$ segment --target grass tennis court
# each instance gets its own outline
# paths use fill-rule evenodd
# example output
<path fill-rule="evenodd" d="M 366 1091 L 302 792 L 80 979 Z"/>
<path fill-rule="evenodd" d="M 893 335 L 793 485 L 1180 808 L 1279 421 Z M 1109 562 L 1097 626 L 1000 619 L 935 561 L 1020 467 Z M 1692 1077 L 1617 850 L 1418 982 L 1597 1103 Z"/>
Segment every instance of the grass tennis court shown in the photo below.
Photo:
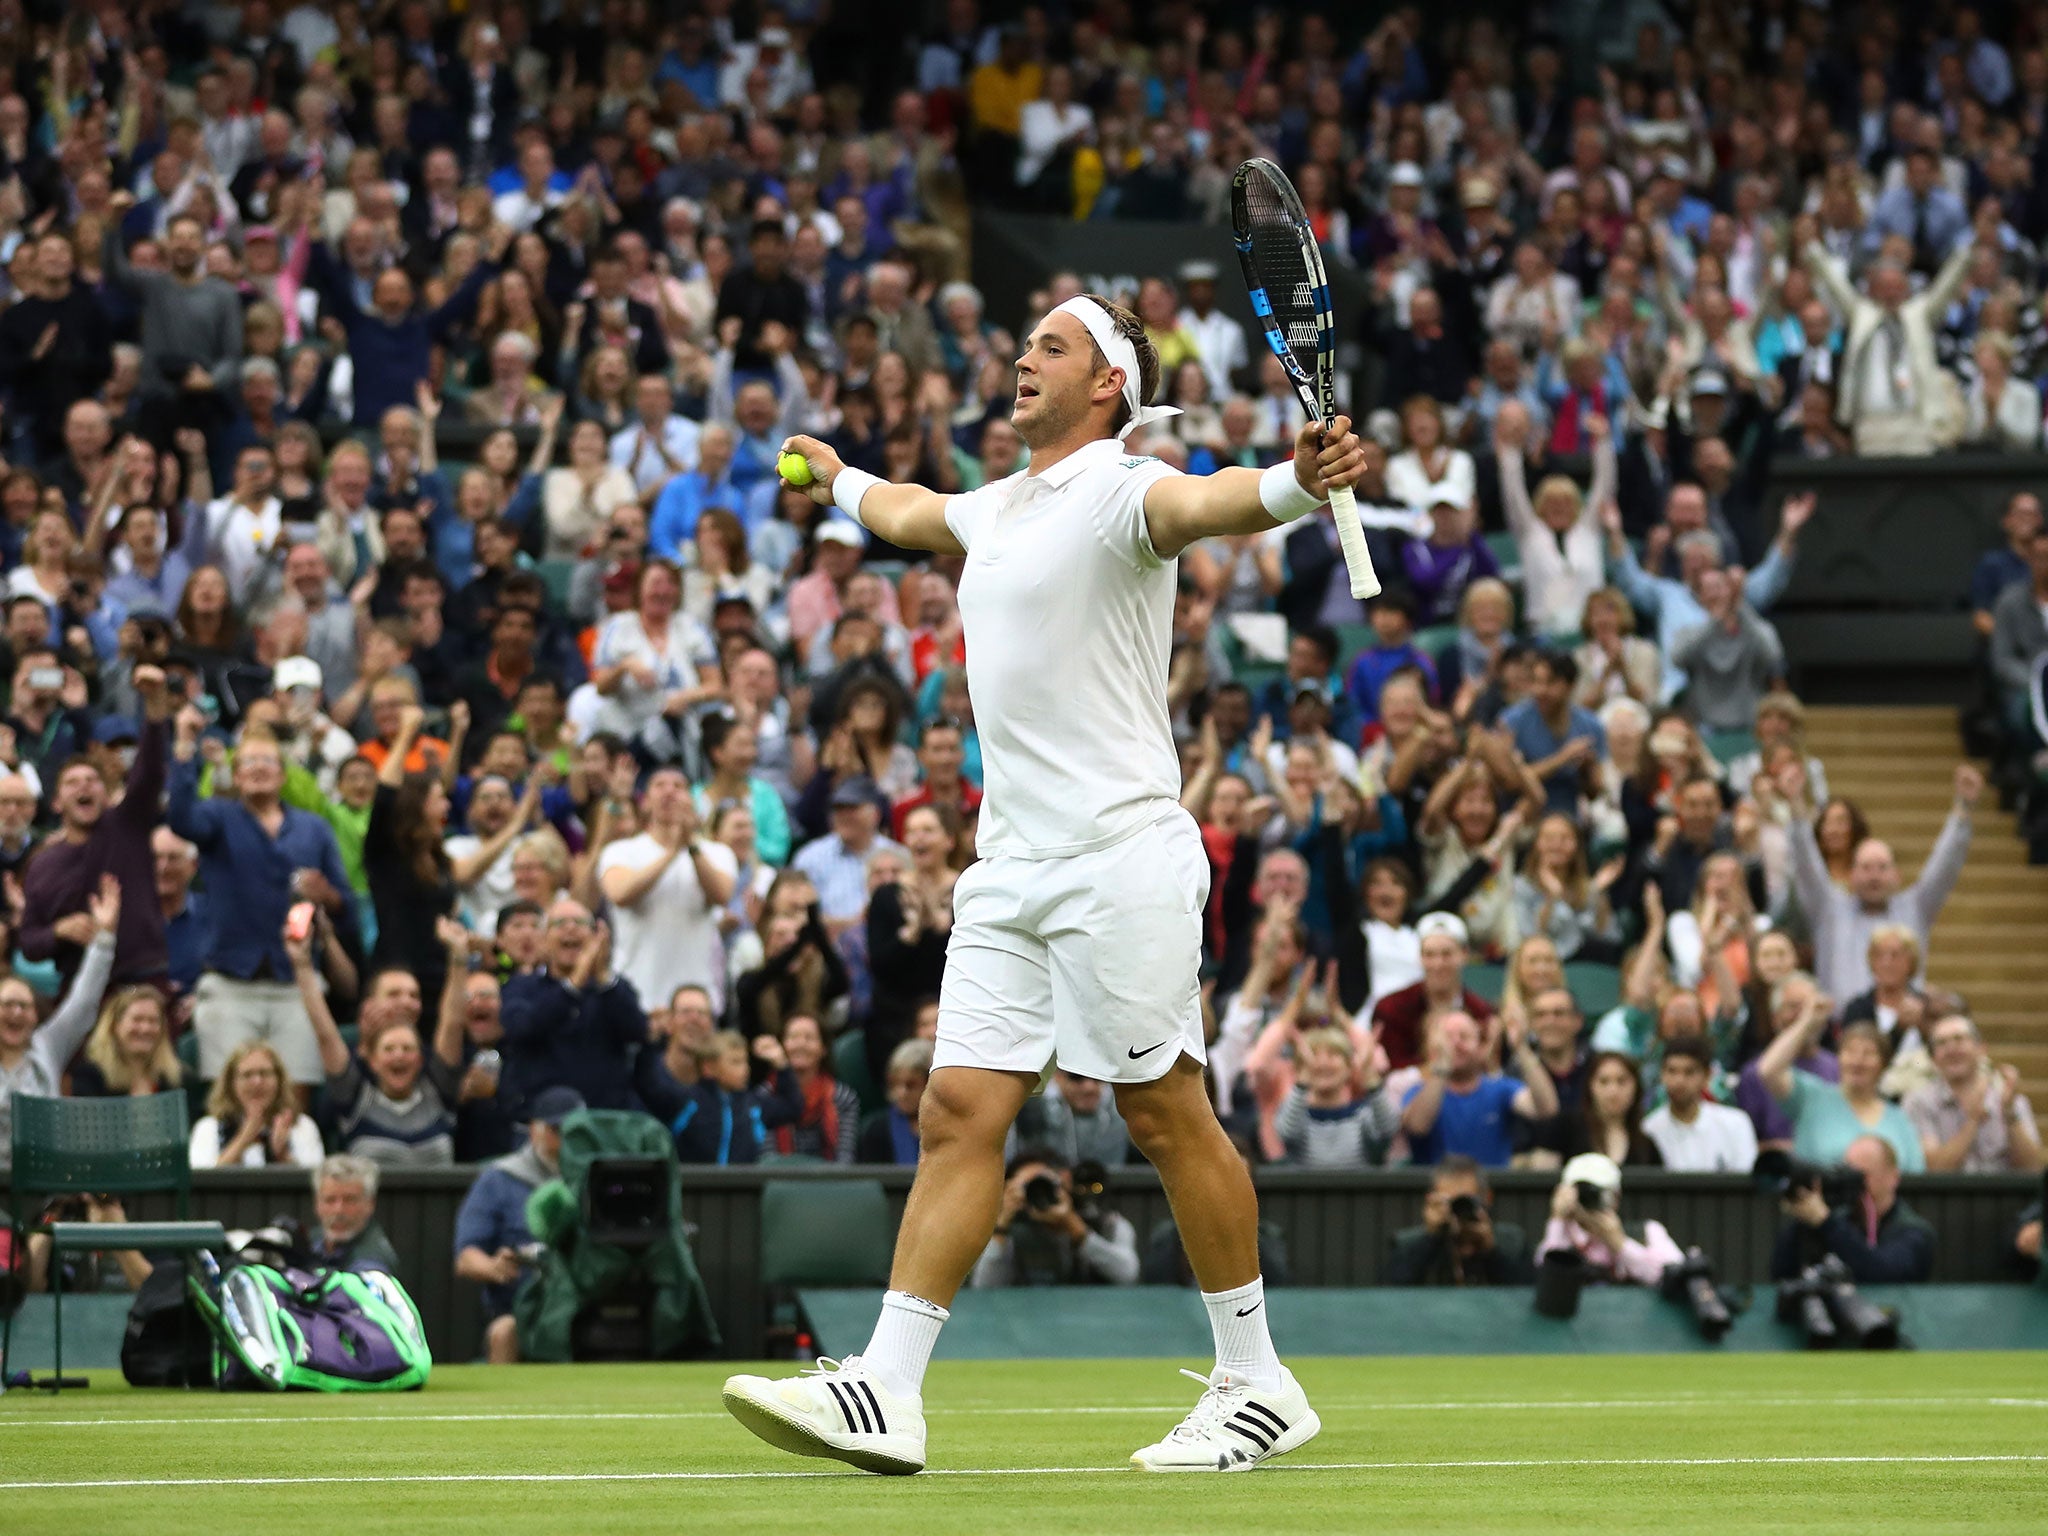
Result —
<path fill-rule="evenodd" d="M 728 1420 L 718 1405 L 725 1366 L 440 1368 L 425 1392 L 397 1398 L 134 1393 L 102 1372 L 86 1393 L 0 1397 L 0 1529 L 12 1536 L 146 1532 L 405 1533 L 409 1536 L 751 1531 L 1096 1533 L 1422 1531 L 1529 1533 L 1647 1528 L 1659 1531 L 2040 1531 L 2048 1520 L 2048 1379 L 2038 1353 L 1699 1357 L 1311 1359 L 1293 1362 L 1325 1421 L 1323 1436 L 1295 1457 L 1245 1476 L 1163 1478 L 1124 1470 L 1128 1450 L 1166 1429 L 1193 1401 L 1193 1388 L 1164 1361 L 942 1362 L 932 1372 L 933 1476 L 884 1480 L 778 1457 Z"/>

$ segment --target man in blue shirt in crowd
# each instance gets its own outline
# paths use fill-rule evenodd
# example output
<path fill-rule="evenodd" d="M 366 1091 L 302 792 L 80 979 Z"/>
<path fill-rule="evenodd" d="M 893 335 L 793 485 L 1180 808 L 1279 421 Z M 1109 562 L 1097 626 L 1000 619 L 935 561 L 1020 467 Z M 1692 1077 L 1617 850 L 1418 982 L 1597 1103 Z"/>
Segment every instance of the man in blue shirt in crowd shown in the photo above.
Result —
<path fill-rule="evenodd" d="M 1969 595 L 1976 631 L 1988 640 L 1993 628 L 1993 610 L 2006 587 L 2032 579 L 2027 555 L 2035 533 L 2043 524 L 2041 501 L 2033 492 L 2022 490 L 2011 496 L 2000 521 L 2006 544 L 1980 556 L 1973 570 Z"/>
<path fill-rule="evenodd" d="M 275 741 L 245 737 L 232 757 L 234 799 L 200 799 L 198 745 L 205 719 L 190 706 L 177 719 L 167 818 L 171 830 L 197 847 L 204 886 L 216 914 L 233 913 L 233 920 L 211 923 L 194 997 L 202 1079 L 217 1078 L 236 1045 L 262 1039 L 276 1049 L 295 1084 L 321 1084 L 325 1079 L 318 1048 L 282 937 L 286 916 L 301 899 L 321 905 L 349 947 L 354 948 L 355 908 L 345 895 L 350 886 L 332 830 L 323 818 L 282 804 L 283 762 Z"/>
<path fill-rule="evenodd" d="M 1451 1153 L 1469 1157 L 1485 1168 L 1507 1167 L 1514 1150 L 1511 1117 L 1535 1122 L 1555 1116 L 1559 1105 L 1552 1080 L 1531 1047 L 1526 1032 L 1509 1031 L 1510 1058 L 1522 1081 L 1487 1071 L 1488 1039 L 1484 1028 L 1468 1013 L 1452 1012 L 1439 1019 L 1423 1080 L 1410 1090 L 1404 1102 L 1401 1125 L 1409 1140 L 1413 1163 L 1430 1166 Z"/>
<path fill-rule="evenodd" d="M 1518 752 L 1545 786 L 1546 810 L 1577 818 L 1579 801 L 1589 767 L 1599 762 L 1605 753 L 1604 729 L 1595 715 L 1571 702 L 1579 676 L 1576 661 L 1569 654 L 1541 651 L 1532 659 L 1530 695 L 1502 712 L 1498 724 L 1511 734 Z"/>
<path fill-rule="evenodd" d="M 526 1219 L 527 1201 L 537 1187 L 559 1176 L 563 1120 L 587 1106 L 575 1089 L 559 1085 L 544 1090 L 533 1098 L 526 1146 L 487 1165 L 465 1197 L 457 1217 L 454 1239 L 456 1278 L 482 1285 L 481 1302 L 486 1319 L 485 1352 L 489 1363 L 516 1363 L 519 1354 L 513 1312 L 515 1297 L 530 1272 L 528 1261 L 534 1240 Z"/>

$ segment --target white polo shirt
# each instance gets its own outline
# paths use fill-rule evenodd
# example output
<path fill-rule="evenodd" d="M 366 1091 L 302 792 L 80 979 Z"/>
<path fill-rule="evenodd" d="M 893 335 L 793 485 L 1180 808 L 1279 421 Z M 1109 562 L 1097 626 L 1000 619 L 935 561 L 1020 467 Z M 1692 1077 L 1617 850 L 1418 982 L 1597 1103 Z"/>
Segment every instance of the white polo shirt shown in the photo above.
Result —
<path fill-rule="evenodd" d="M 1692 1124 L 1677 1122 L 1667 1105 L 1661 1105 L 1642 1119 L 1642 1131 L 1657 1146 L 1668 1171 L 1749 1174 L 1756 1159 L 1758 1149 L 1754 1126 L 1748 1115 L 1733 1107 L 1703 1101 Z"/>
<path fill-rule="evenodd" d="M 1019 473 L 946 501 L 947 524 L 967 553 L 959 590 L 969 681 L 984 766 L 984 793 L 977 838 L 979 853 L 1039 859 L 1076 855 L 1109 846 L 1157 821 L 1177 806 L 1181 779 L 1165 695 L 1178 561 L 1160 558 L 1151 545 L 1142 503 L 1151 485 L 1179 472 L 1156 458 L 1132 456 L 1121 442 L 1104 438 L 1039 473 Z"/>

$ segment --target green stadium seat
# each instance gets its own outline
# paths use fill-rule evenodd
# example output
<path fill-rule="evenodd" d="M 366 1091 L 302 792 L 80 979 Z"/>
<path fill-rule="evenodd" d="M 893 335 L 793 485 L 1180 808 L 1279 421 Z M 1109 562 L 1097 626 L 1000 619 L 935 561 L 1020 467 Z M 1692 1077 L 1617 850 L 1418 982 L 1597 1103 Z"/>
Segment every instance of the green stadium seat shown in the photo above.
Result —
<path fill-rule="evenodd" d="M 566 614 L 571 581 L 577 562 L 565 560 L 543 560 L 538 563 L 536 570 L 547 590 L 549 606 L 558 613 Z"/>
<path fill-rule="evenodd" d="M 1724 766 L 1747 753 L 1757 750 L 1757 740 L 1753 732 L 1748 730 L 1702 730 L 1704 743 L 1717 762 Z"/>
<path fill-rule="evenodd" d="M 1414 634 L 1413 643 L 1430 656 L 1432 660 L 1440 663 L 1445 655 L 1456 646 L 1460 629 L 1455 623 L 1422 627 Z"/>
<path fill-rule="evenodd" d="M 1571 962 L 1564 966 L 1565 980 L 1584 1017 L 1589 1020 L 1599 1018 L 1619 1004 L 1621 997 L 1621 971 L 1617 966 L 1591 962 Z"/>
<path fill-rule="evenodd" d="M 188 1220 L 190 1183 L 187 1100 L 184 1093 L 167 1092 L 140 1097 L 69 1099 L 15 1095 L 12 1100 L 10 1220 L 15 1234 L 27 1231 L 26 1214 L 41 1196 L 170 1191 L 175 1197 L 176 1222 L 59 1225 L 54 1240 L 58 1249 L 153 1247 L 188 1252 L 226 1248 L 221 1224 Z M 54 1377 L 41 1385 L 84 1385 L 82 1377 L 67 1381 L 63 1374 L 62 1288 L 54 1301 Z M 11 1358 L 12 1312 L 0 1337 L 0 1358 Z"/>
<path fill-rule="evenodd" d="M 1287 671 L 1284 666 L 1260 663 L 1234 666 L 1233 673 L 1234 679 L 1248 689 L 1253 697 L 1255 704 L 1259 696 L 1268 685 L 1284 679 Z"/>
<path fill-rule="evenodd" d="M 1351 664 L 1360 652 L 1376 643 L 1376 634 L 1369 623 L 1343 624 L 1335 626 L 1339 647 L 1339 675 L 1347 674 Z"/>
<path fill-rule="evenodd" d="M 871 1074 L 864 1031 L 850 1028 L 835 1039 L 831 1048 L 833 1074 L 836 1080 L 853 1090 L 864 1116 L 886 1105 L 885 1095 Z"/>
<path fill-rule="evenodd" d="M 887 1282 L 894 1243 L 894 1225 L 881 1181 L 824 1179 L 798 1175 L 766 1181 L 761 1192 L 761 1282 L 767 1285 L 844 1287 L 878 1285 Z"/>
<path fill-rule="evenodd" d="M 1491 1004 L 1498 1004 L 1504 988 L 1506 969 L 1502 963 L 1468 963 L 1464 968 L 1464 983 L 1467 989 L 1477 994 Z"/>
<path fill-rule="evenodd" d="M 1511 584 L 1518 585 L 1522 576 L 1519 547 L 1512 534 L 1505 532 L 1492 532 L 1483 535 L 1484 542 L 1492 553 L 1501 570 L 1502 577 Z"/>

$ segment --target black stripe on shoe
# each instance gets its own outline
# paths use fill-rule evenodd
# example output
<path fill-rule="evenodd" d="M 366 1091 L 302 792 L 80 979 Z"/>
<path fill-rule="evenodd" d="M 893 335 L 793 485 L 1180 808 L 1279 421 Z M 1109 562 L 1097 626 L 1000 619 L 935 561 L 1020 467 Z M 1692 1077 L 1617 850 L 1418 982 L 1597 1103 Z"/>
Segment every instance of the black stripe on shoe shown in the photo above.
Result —
<path fill-rule="evenodd" d="M 1241 1412 L 1228 1422 L 1227 1427 L 1255 1445 L 1261 1454 L 1268 1451 L 1276 1438 L 1262 1422 Z"/>
<path fill-rule="evenodd" d="M 1239 1410 L 1240 1416 L 1259 1415 L 1266 1421 L 1270 1421 L 1271 1432 L 1275 1437 L 1286 1432 L 1289 1426 L 1276 1412 L 1263 1404 L 1252 1400 L 1247 1400 Z"/>
<path fill-rule="evenodd" d="M 856 1422 L 854 1411 L 840 1385 L 836 1383 L 829 1382 L 825 1385 L 842 1411 L 848 1433 L 857 1432 L 860 1426 Z"/>
<path fill-rule="evenodd" d="M 873 1412 L 875 1432 L 881 1434 L 888 1433 L 885 1420 L 877 1398 L 868 1383 L 861 1381 L 851 1385 L 849 1389 L 857 1388 Z"/>
<path fill-rule="evenodd" d="M 848 1382 L 841 1388 L 859 1417 L 861 1433 L 874 1433 L 874 1427 L 870 1422 L 866 1406 L 863 1402 L 856 1383 Z"/>

